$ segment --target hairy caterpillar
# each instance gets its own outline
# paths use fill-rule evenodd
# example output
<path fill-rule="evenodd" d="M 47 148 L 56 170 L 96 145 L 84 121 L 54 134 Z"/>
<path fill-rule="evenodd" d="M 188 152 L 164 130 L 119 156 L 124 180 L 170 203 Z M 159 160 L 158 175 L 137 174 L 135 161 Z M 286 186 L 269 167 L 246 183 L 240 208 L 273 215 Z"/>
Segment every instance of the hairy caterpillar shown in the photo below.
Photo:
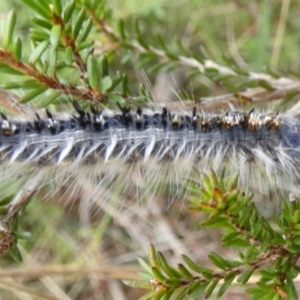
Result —
<path fill-rule="evenodd" d="M 175 197 L 184 197 L 186 193 L 187 178 L 199 182 L 201 174 L 212 168 L 225 176 L 231 176 L 238 171 L 240 186 L 248 191 L 254 189 L 259 193 L 266 195 L 274 194 L 278 198 L 289 192 L 297 193 L 297 187 L 300 181 L 299 158 L 300 140 L 299 136 L 300 124 L 298 118 L 276 113 L 268 114 L 252 111 L 244 113 L 234 111 L 219 115 L 199 113 L 195 109 L 190 113 L 169 112 L 165 107 L 161 112 L 144 111 L 139 107 L 135 113 L 119 105 L 120 111 L 116 113 L 98 110 L 92 107 L 90 113 L 84 111 L 78 104 L 73 103 L 77 114 L 65 117 L 56 117 L 47 110 L 44 118 L 37 114 L 34 120 L 24 120 L 9 118 L 2 113 L 0 124 L 0 159 L 2 195 L 9 194 L 12 187 L 19 191 L 11 203 L 8 219 L 18 210 L 18 205 L 47 186 L 47 192 L 42 193 L 44 198 L 50 197 L 63 187 L 70 200 L 83 198 L 91 204 L 108 201 L 113 193 L 119 193 L 120 197 L 139 198 L 144 195 L 150 195 L 157 191 L 168 194 L 170 198 Z"/>

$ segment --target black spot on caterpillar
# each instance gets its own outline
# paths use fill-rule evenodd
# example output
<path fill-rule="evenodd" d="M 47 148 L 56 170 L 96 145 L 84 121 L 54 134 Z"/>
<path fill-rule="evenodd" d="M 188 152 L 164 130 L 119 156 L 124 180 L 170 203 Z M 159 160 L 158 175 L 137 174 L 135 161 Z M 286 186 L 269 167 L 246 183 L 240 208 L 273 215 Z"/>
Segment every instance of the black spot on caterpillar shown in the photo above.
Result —
<path fill-rule="evenodd" d="M 168 194 L 170 198 L 179 197 L 185 199 L 187 191 L 186 186 L 189 179 L 200 182 L 201 174 L 212 168 L 223 176 L 232 176 L 239 172 L 239 183 L 242 188 L 265 195 L 273 194 L 277 199 L 290 192 L 296 194 L 300 180 L 299 153 L 300 140 L 299 135 L 300 123 L 298 118 L 278 113 L 260 113 L 253 110 L 246 112 L 231 111 L 220 115 L 214 114 L 197 113 L 195 107 L 191 113 L 170 112 L 165 108 L 160 112 L 143 111 L 140 107 L 133 113 L 129 108 L 119 105 L 120 112 L 100 111 L 91 106 L 91 113 L 85 111 L 75 102 L 73 106 L 77 114 L 66 117 L 55 116 L 47 110 L 45 118 L 37 114 L 34 120 L 25 120 L 11 119 L 2 114 L 0 124 L 0 155 L 1 181 L 4 185 L 14 179 L 13 186 L 21 190 L 27 183 L 35 193 L 45 186 L 49 187 L 45 198 L 64 187 L 68 190 L 69 199 L 84 198 L 92 203 L 110 200 L 111 193 L 119 192 L 122 198 L 130 195 L 138 198 L 142 195 L 148 195 L 157 191 Z"/>

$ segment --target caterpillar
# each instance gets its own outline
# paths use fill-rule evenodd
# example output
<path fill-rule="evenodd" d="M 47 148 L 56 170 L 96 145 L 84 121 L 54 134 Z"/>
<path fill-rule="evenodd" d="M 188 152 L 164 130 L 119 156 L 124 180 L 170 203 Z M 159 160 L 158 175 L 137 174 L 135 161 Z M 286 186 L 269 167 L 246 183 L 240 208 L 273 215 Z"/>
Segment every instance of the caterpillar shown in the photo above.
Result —
<path fill-rule="evenodd" d="M 2 195 L 9 195 L 12 189 L 19 191 L 11 203 L 6 219 L 10 218 L 24 201 L 35 194 L 42 193 L 44 198 L 54 195 L 63 187 L 70 202 L 82 197 L 91 205 L 108 201 L 113 193 L 119 193 L 120 198 L 140 198 L 144 195 L 150 195 L 156 192 L 167 194 L 171 200 L 175 197 L 187 198 L 187 183 L 191 180 L 201 182 L 201 174 L 212 168 L 223 176 L 230 176 L 239 172 L 239 185 L 246 190 L 253 190 L 263 195 L 274 195 L 277 199 L 290 192 L 297 194 L 300 179 L 299 160 L 300 140 L 299 136 L 300 120 L 296 117 L 277 113 L 260 113 L 253 110 L 246 112 L 230 111 L 223 114 L 207 114 L 203 112 L 197 112 L 195 107 L 191 113 L 170 112 L 164 107 L 161 112 L 145 111 L 139 107 L 135 112 L 118 104 L 120 112 L 100 111 L 92 106 L 90 112 L 84 111 L 76 101 L 73 106 L 77 114 L 57 116 L 46 110 L 46 116 L 42 118 L 38 112 L 32 120 L 11 119 L 2 113 L 0 123 L 0 159 Z"/>

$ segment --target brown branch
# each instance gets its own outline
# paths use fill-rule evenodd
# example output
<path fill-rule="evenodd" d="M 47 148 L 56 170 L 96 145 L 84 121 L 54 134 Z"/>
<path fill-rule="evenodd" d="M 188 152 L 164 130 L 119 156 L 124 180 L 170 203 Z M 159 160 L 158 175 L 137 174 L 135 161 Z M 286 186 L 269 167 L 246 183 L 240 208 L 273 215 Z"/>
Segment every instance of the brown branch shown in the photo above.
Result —
<path fill-rule="evenodd" d="M 268 251 L 259 256 L 256 260 L 252 261 L 249 265 L 246 265 L 234 268 L 229 268 L 222 272 L 212 272 L 214 279 L 223 280 L 228 274 L 228 273 L 233 271 L 236 277 L 237 276 L 250 269 L 257 270 L 262 268 L 273 263 L 280 257 L 281 257 L 289 253 L 282 247 L 276 251 Z M 184 279 L 186 278 L 181 279 L 177 288 L 185 286 L 191 285 L 196 282 L 207 283 L 211 282 L 212 280 L 207 279 L 202 275 L 198 276 L 194 276 L 193 279 Z M 150 281 L 157 290 L 164 288 L 169 289 L 169 287 L 165 285 L 165 283 L 160 281 L 153 277 Z M 294 256 L 298 257 L 294 262 L 295 265 L 299 256 L 298 254 Z"/>
<path fill-rule="evenodd" d="M 78 66 L 81 72 L 83 79 L 88 67 L 86 65 L 83 61 L 79 52 L 77 51 L 75 42 L 70 35 L 63 34 L 62 36 L 63 40 L 63 43 L 65 47 L 71 47 L 76 65 Z"/>
<path fill-rule="evenodd" d="M 178 55 L 177 58 L 172 60 L 180 64 L 180 65 L 189 67 L 194 69 L 198 69 L 200 73 L 205 74 L 208 70 L 213 69 L 217 71 L 220 75 L 236 77 L 242 77 L 251 81 L 258 81 L 265 82 L 273 90 L 269 90 L 263 87 L 247 89 L 246 91 L 236 93 L 232 93 L 215 97 L 206 97 L 200 98 L 201 103 L 218 100 L 222 102 L 227 101 L 234 103 L 241 99 L 246 101 L 255 103 L 272 101 L 282 99 L 288 95 L 293 93 L 297 94 L 300 93 L 300 80 L 284 77 L 276 78 L 268 74 L 251 72 L 246 71 L 245 75 L 241 75 L 229 67 L 218 64 L 211 60 L 206 59 L 201 62 L 195 58 Z M 104 20 L 99 20 L 93 11 L 87 10 L 95 23 L 102 31 L 106 36 L 114 45 L 114 49 L 116 48 L 115 44 L 122 45 L 122 39 Z M 135 51 L 141 54 L 146 53 L 154 53 L 161 61 L 169 61 L 170 59 L 165 51 L 151 46 L 145 48 L 137 41 L 126 41 L 127 45 L 129 43 Z"/>
<path fill-rule="evenodd" d="M 52 14 L 52 21 L 54 25 L 60 25 L 62 30 L 62 37 L 63 43 L 65 47 L 71 47 L 76 65 L 78 66 L 82 74 L 82 76 L 84 76 L 87 70 L 87 67 L 82 58 L 80 54 L 77 50 L 76 48 L 76 44 L 74 40 L 70 34 L 68 34 L 64 33 L 65 24 L 62 18 L 59 16 L 54 12 Z"/>
<path fill-rule="evenodd" d="M 25 64 L 24 62 L 15 60 L 11 53 L 0 48 L 0 63 L 4 63 L 15 70 L 19 71 L 25 75 L 26 75 L 37 80 L 40 84 L 44 86 L 52 89 L 57 90 L 66 95 L 71 95 L 81 100 L 92 100 L 95 102 L 102 102 L 106 98 L 106 94 L 102 93 L 97 90 L 86 87 L 82 89 L 71 85 L 67 85 L 62 83 L 55 77 L 51 77 L 47 75 L 41 73 L 37 70 L 33 64 Z"/>

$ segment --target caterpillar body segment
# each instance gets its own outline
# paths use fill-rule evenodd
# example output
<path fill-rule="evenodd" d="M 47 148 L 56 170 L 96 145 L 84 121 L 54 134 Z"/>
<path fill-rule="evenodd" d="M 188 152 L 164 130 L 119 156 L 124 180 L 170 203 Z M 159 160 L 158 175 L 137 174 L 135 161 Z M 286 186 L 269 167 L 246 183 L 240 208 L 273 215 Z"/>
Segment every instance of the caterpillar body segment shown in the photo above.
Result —
<path fill-rule="evenodd" d="M 263 195 L 273 195 L 278 199 L 291 192 L 298 196 L 300 177 L 299 157 L 300 141 L 299 135 L 300 123 L 298 118 L 278 113 L 240 112 L 233 111 L 218 115 L 199 112 L 194 109 L 189 113 L 170 112 L 165 108 L 160 112 L 144 111 L 140 108 L 133 112 L 128 108 L 119 105 L 120 111 L 116 112 L 100 111 L 93 107 L 90 112 L 86 112 L 75 102 L 75 114 L 63 117 L 46 111 L 45 117 L 38 113 L 33 120 L 12 119 L 2 114 L 0 122 L 0 159 L 1 183 L 9 182 L 13 178 L 17 178 L 12 186 L 21 189 L 29 178 L 36 178 L 39 183 L 36 192 L 47 186 L 48 192 L 45 198 L 55 194 L 63 188 L 63 196 L 72 199 L 83 198 L 90 203 L 99 203 L 110 200 L 111 195 L 118 191 L 125 198 L 139 198 L 157 193 L 167 194 L 170 199 L 179 198 L 186 199 L 188 181 L 194 181 L 201 183 L 201 175 L 212 168 L 218 173 L 229 177 L 239 173 L 239 183 L 242 188 Z"/>

